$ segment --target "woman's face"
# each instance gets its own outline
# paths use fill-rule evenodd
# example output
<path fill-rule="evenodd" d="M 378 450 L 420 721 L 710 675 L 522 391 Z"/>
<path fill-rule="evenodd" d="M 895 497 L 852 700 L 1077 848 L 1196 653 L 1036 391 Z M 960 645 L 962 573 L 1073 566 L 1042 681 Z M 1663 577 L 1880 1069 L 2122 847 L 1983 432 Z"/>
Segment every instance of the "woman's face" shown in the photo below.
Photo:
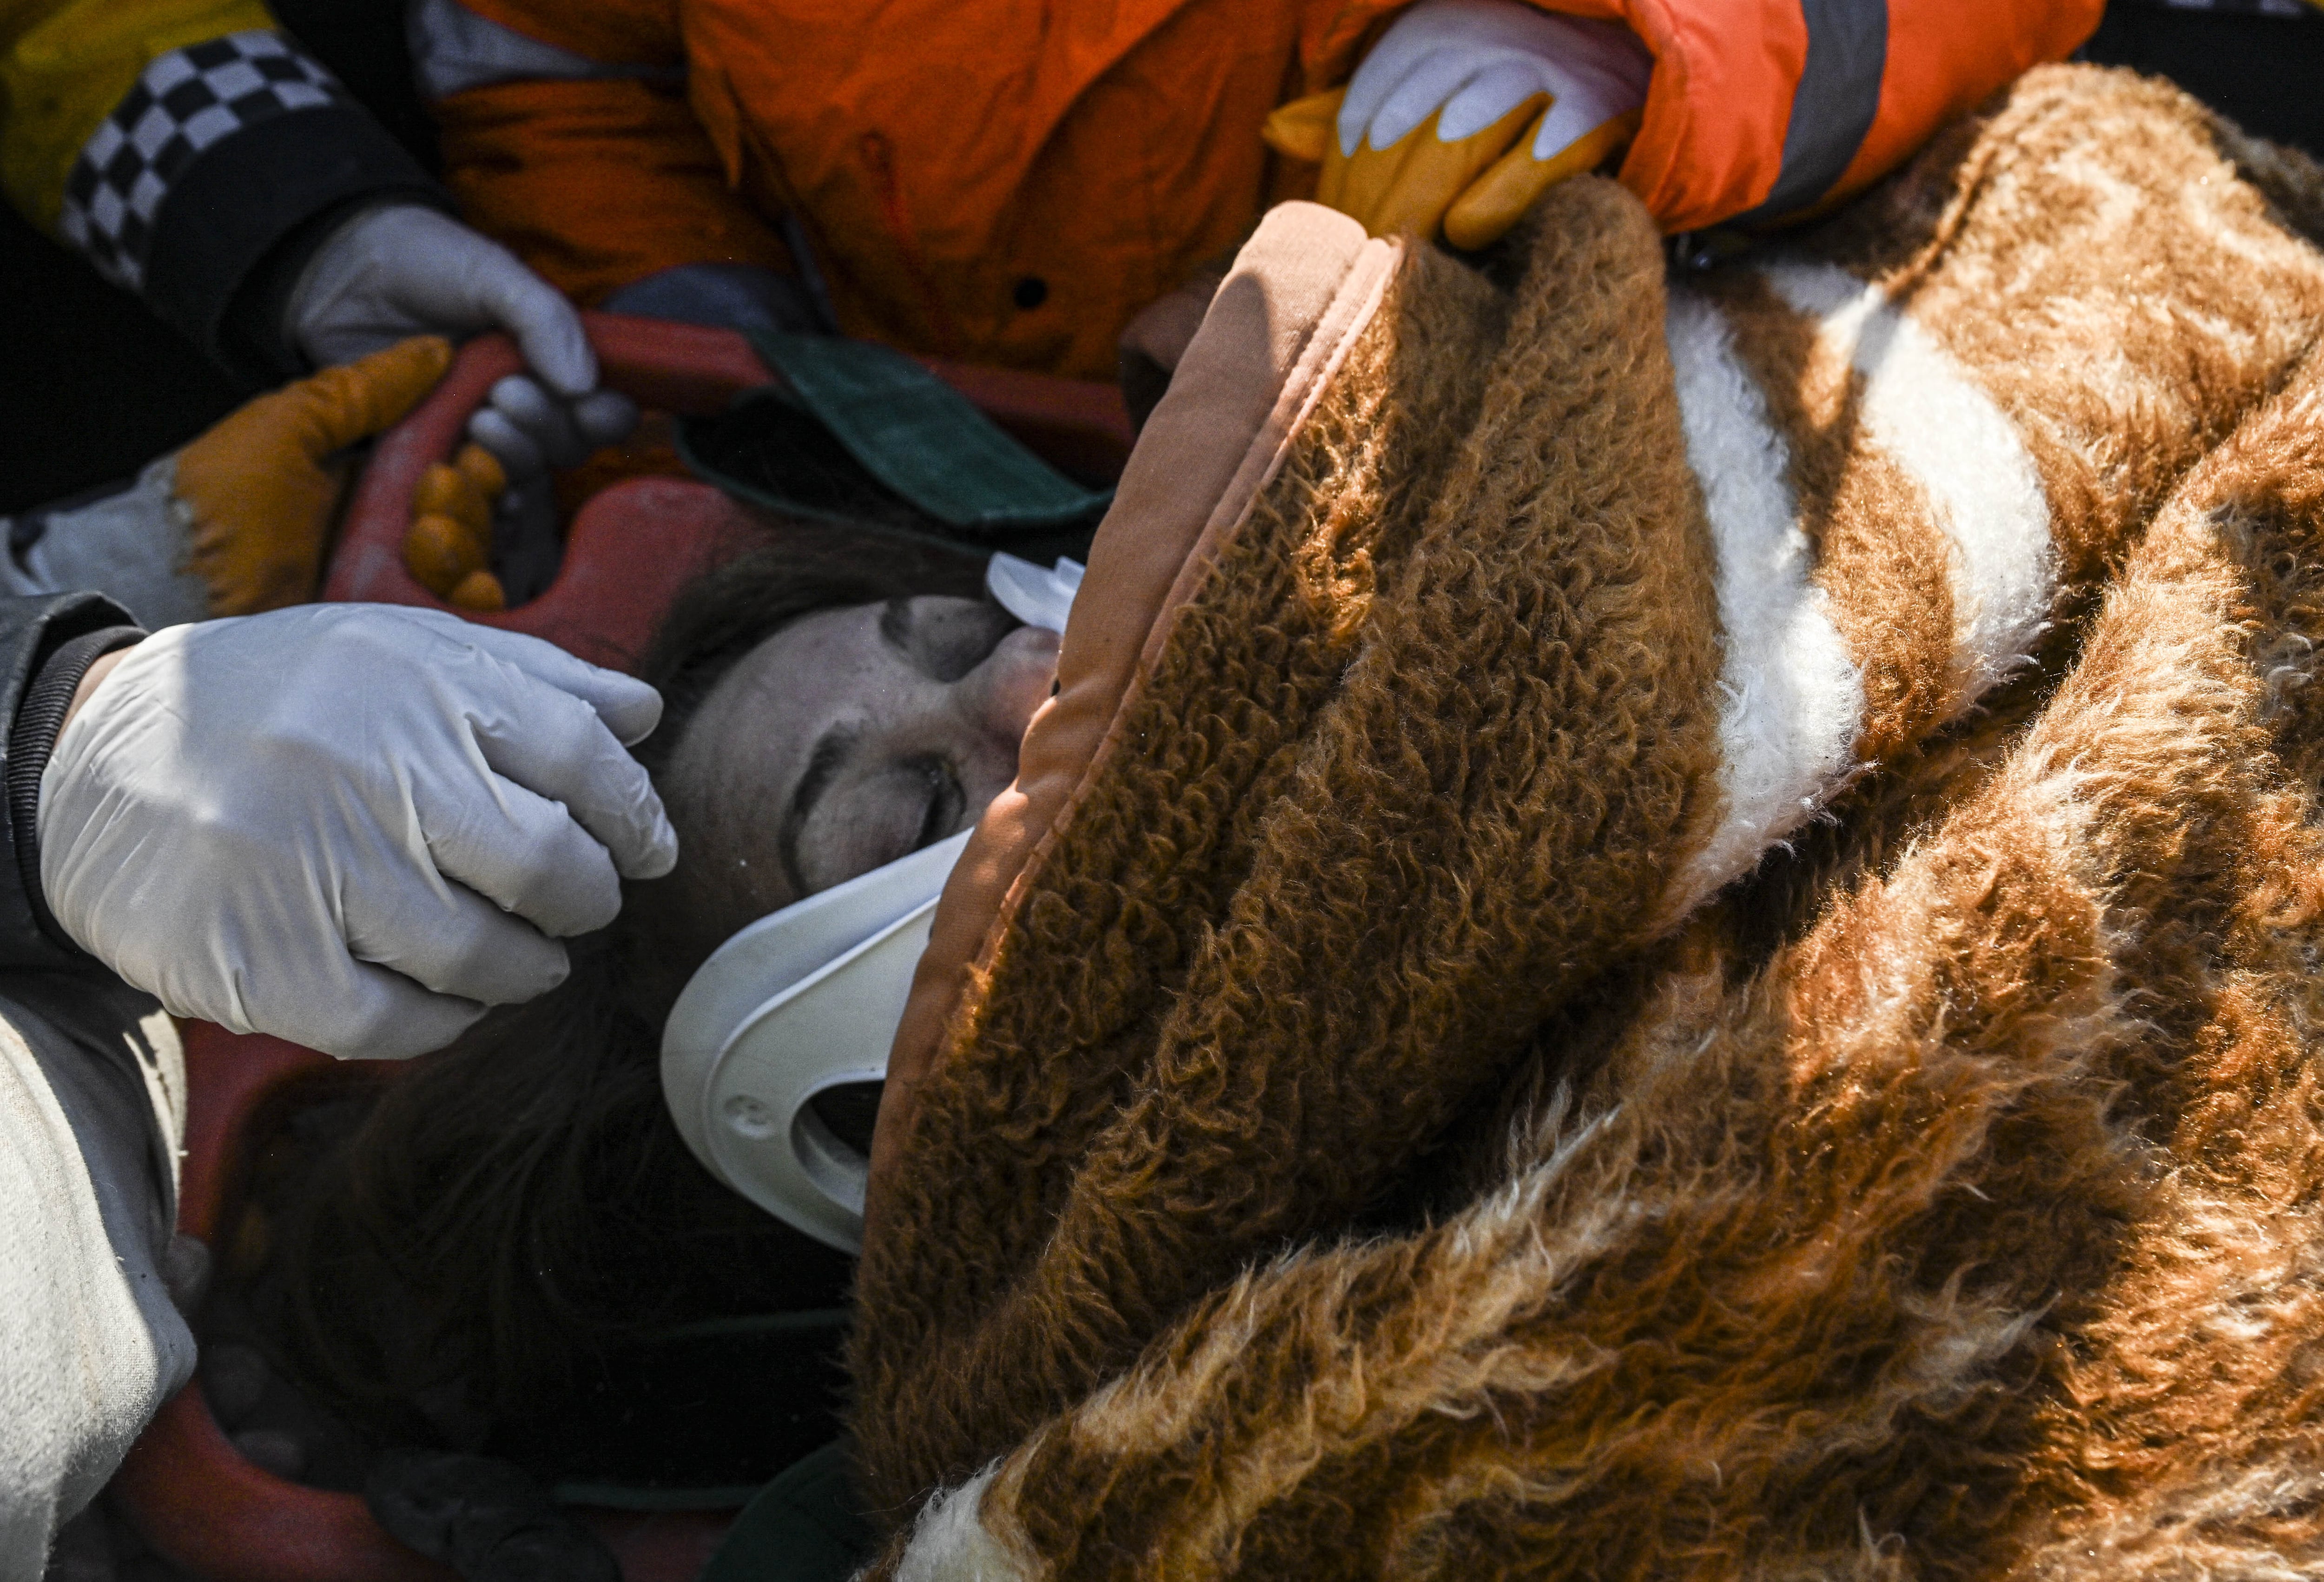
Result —
<path fill-rule="evenodd" d="M 690 884 L 712 887 L 700 900 L 756 917 L 970 827 L 1014 777 L 1023 731 L 1053 685 L 1058 639 L 978 600 L 927 596 L 822 612 L 797 621 L 761 644 L 722 677 L 692 720 L 663 779 Z"/>

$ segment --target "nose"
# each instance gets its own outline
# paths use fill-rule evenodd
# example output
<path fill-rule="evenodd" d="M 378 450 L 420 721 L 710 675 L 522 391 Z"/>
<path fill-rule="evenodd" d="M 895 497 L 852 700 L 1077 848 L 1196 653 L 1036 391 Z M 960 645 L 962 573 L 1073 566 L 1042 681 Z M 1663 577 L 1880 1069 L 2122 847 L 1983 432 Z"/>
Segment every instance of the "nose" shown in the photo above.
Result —
<path fill-rule="evenodd" d="M 1055 682 L 1059 635 L 1044 629 L 1028 626 L 1009 632 L 979 666 L 958 684 L 961 704 L 976 728 L 997 744 L 1005 744 L 1013 768 L 1016 750 L 1034 713 L 1050 694 Z"/>
<path fill-rule="evenodd" d="M 917 714 L 904 732 L 913 742 L 940 743 L 959 777 L 971 823 L 1017 777 L 1021 740 L 1031 717 L 1052 691 L 1058 645 L 1056 633 L 1025 626 L 1008 632 L 975 667 L 950 685 L 936 685 L 926 694 L 930 712 Z"/>

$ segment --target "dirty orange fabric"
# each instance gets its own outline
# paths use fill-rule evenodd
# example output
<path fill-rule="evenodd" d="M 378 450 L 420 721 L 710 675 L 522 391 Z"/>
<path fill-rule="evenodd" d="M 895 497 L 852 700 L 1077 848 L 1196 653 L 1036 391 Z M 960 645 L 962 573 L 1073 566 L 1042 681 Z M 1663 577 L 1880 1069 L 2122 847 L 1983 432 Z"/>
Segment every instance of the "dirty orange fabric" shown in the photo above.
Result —
<path fill-rule="evenodd" d="M 438 110 L 447 178 L 466 215 L 586 306 L 621 286 L 677 262 L 721 262 L 791 268 L 788 253 L 769 223 L 729 189 L 716 152 L 681 95 L 632 79 L 513 82 L 450 97 Z"/>
<path fill-rule="evenodd" d="M 1139 309 L 1239 244 L 1267 205 L 1311 178 L 1264 147 L 1259 130 L 1277 104 L 1344 81 L 1374 36 L 1409 0 L 1119 0 L 1111 5 L 1056 5 L 1047 0 L 899 0 L 869 8 L 856 0 L 464 0 L 502 25 L 604 62 L 685 66 L 682 87 L 625 78 L 490 85 L 440 103 L 448 176 L 469 216 L 586 304 L 657 269 L 703 260 L 788 264 L 773 218 L 788 212 L 806 236 L 844 331 L 930 354 L 1090 378 L 1112 375 L 1118 332 Z M 1658 57 L 1643 124 L 1619 172 L 1667 230 L 1692 229 L 1752 208 L 1775 187 L 1810 39 L 1800 0 L 1531 0 L 1549 9 L 1624 21 Z M 1890 44 L 1873 125 L 1842 185 L 1858 187 L 1900 161 L 1945 118 L 2041 60 L 2062 57 L 2095 26 L 2103 0 L 1885 0 Z"/>
<path fill-rule="evenodd" d="M 1891 5 L 1888 59 L 1882 84 L 1879 115 L 1834 196 L 1845 196 L 1860 189 L 1911 157 L 1929 131 L 1966 113 L 1995 88 L 2036 63 L 2062 60 L 2094 31 L 2103 9 L 2101 0 L 2072 0 L 2070 4 L 1997 11 L 1987 29 L 1962 29 L 1943 7 Z M 1987 81 L 1994 60 L 2015 62 L 1998 81 Z"/>

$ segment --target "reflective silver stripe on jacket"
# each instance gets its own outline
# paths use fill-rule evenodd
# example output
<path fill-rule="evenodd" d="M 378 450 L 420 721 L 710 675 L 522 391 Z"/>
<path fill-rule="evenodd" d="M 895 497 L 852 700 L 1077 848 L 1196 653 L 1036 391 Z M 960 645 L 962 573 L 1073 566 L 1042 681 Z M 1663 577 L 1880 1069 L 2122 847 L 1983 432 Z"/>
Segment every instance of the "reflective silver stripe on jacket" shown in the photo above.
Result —
<path fill-rule="evenodd" d="M 1877 111 L 1887 49 L 1888 18 L 1886 0 L 1800 0 L 1808 35 L 1808 51 L 1789 116 L 1778 179 L 1764 203 L 1737 219 L 1745 222 L 1775 217 L 1812 204 L 1837 185 L 1870 130 Z"/>

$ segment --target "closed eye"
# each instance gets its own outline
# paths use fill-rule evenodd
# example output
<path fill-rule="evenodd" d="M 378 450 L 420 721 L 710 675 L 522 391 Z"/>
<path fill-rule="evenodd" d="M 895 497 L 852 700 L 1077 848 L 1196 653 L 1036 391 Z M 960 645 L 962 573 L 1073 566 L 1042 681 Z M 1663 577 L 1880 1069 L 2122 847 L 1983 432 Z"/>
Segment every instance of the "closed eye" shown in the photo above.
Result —
<path fill-rule="evenodd" d="M 834 727 L 820 739 L 811 753 L 808 763 L 786 806 L 778 832 L 778 853 L 786 876 L 797 894 L 807 895 L 813 889 L 806 876 L 800 843 L 810 815 L 828 787 L 835 781 L 860 738 L 857 731 L 849 727 Z"/>
<path fill-rule="evenodd" d="M 964 811 L 965 797 L 957 775 L 950 764 L 942 759 L 928 759 L 921 766 L 929 781 L 929 800 L 912 851 L 919 851 L 952 834 Z"/>

